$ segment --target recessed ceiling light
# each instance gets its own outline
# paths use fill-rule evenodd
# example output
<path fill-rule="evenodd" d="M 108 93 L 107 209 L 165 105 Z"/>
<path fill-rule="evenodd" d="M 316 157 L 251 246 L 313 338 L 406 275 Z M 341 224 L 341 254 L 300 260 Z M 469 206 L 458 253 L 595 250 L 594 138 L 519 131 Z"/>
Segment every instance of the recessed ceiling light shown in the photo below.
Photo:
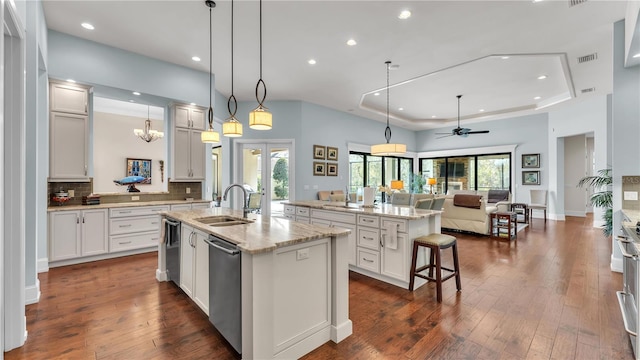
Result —
<path fill-rule="evenodd" d="M 430 117 L 435 118 L 436 118 L 436 115 L 433 115 Z"/>
<path fill-rule="evenodd" d="M 633 55 L 633 58 L 640 58 L 640 53 Z"/>
<path fill-rule="evenodd" d="M 405 109 L 403 107 L 399 107 L 398 109 L 399 111 L 403 111 Z"/>
<path fill-rule="evenodd" d="M 355 46 L 357 44 L 356 40 L 352 39 L 350 39 L 345 43 L 350 46 Z"/>
<path fill-rule="evenodd" d="M 374 96 L 379 96 L 380 94 L 381 93 L 378 92 L 374 93 Z"/>
<path fill-rule="evenodd" d="M 197 103 L 191 102 L 190 105 L 195 106 L 196 104 Z"/>
<path fill-rule="evenodd" d="M 92 24 L 85 22 L 81 24 L 82 27 L 88 30 L 94 30 L 95 28 Z"/>
<path fill-rule="evenodd" d="M 131 93 L 134 95 L 139 96 L 142 94 L 139 92 L 135 91 Z"/>
<path fill-rule="evenodd" d="M 548 77 L 545 75 L 541 75 L 536 79 L 541 80 L 545 79 Z"/>
<path fill-rule="evenodd" d="M 409 18 L 410 16 L 411 18 L 411 12 L 408 10 L 402 10 L 398 16 L 398 18 L 404 20 Z"/>
<path fill-rule="evenodd" d="M 201 58 L 197 56 L 193 56 L 192 59 L 192 60 L 197 62 L 201 61 Z"/>
<path fill-rule="evenodd" d="M 486 110 L 483 109 L 479 109 L 479 112 L 483 112 Z"/>
<path fill-rule="evenodd" d="M 535 3 L 544 1 L 542 0 L 533 0 L 532 2 Z"/>
<path fill-rule="evenodd" d="M 70 83 L 76 83 L 76 81 L 72 79 L 67 79 L 66 81 Z"/>
<path fill-rule="evenodd" d="M 312 59 L 310 59 L 309 61 L 308 59 L 308 64 L 313 65 L 317 64 L 316 63 L 316 60 Z"/>
<path fill-rule="evenodd" d="M 542 98 L 540 96 L 536 96 L 535 98 L 534 96 L 534 100 L 538 100 Z"/>
<path fill-rule="evenodd" d="M 503 56 L 500 58 L 505 60 L 511 58 L 508 56 Z"/>

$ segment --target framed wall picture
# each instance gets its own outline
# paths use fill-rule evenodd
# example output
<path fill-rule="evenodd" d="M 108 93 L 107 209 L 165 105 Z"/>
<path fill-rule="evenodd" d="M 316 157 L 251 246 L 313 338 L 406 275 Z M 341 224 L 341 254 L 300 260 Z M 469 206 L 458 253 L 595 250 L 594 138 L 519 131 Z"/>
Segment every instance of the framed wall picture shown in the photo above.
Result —
<path fill-rule="evenodd" d="M 126 176 L 139 176 L 143 177 L 147 179 L 144 183 L 151 184 L 151 174 L 152 176 L 151 167 L 151 159 L 146 159 L 126 158 Z"/>
<path fill-rule="evenodd" d="M 336 163 L 327 163 L 326 175 L 329 176 L 337 176 L 338 174 L 338 164 Z"/>
<path fill-rule="evenodd" d="M 523 154 L 522 157 L 522 168 L 539 168 L 540 166 L 540 154 Z"/>
<path fill-rule="evenodd" d="M 316 176 L 323 176 L 325 175 L 325 171 L 326 163 L 322 162 L 313 162 L 313 175 Z"/>
<path fill-rule="evenodd" d="M 326 147 L 325 146 L 317 145 L 313 145 L 313 158 L 315 159 L 319 159 L 323 160 L 327 157 L 325 155 L 326 149 Z"/>
<path fill-rule="evenodd" d="M 540 185 L 540 171 L 522 171 L 522 184 L 525 185 Z"/>
<path fill-rule="evenodd" d="M 334 147 L 327 147 L 327 160 L 332 160 L 337 161 L 338 159 L 338 148 Z"/>

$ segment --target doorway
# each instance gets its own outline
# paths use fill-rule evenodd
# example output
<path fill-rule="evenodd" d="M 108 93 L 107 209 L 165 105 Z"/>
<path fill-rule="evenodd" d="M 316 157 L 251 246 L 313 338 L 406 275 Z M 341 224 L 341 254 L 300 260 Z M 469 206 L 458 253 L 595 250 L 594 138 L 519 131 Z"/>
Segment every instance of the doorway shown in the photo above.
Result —
<path fill-rule="evenodd" d="M 282 201 L 292 200 L 294 195 L 294 177 L 293 140 L 275 140 L 264 142 L 255 142 L 248 140 L 238 142 L 236 147 L 237 165 L 234 178 L 236 182 L 242 184 L 248 192 L 252 194 L 250 207 L 252 211 L 268 216 L 282 217 L 284 208 Z M 240 204 L 236 199 L 234 208 L 240 208 Z"/>

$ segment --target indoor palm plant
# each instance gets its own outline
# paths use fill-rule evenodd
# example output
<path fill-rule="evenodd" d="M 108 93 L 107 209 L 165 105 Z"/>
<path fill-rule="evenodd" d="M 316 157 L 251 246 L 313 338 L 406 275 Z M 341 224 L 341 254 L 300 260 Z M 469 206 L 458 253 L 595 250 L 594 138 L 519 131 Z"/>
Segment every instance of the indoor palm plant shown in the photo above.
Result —
<path fill-rule="evenodd" d="M 605 224 L 603 227 L 603 232 L 608 238 L 612 233 L 612 193 L 611 186 L 612 182 L 611 169 L 602 169 L 598 171 L 598 175 L 584 177 L 579 182 L 578 187 L 583 187 L 585 186 L 593 188 L 594 192 L 590 198 L 590 204 L 593 206 L 603 208 L 605 211 L 603 218 Z"/>

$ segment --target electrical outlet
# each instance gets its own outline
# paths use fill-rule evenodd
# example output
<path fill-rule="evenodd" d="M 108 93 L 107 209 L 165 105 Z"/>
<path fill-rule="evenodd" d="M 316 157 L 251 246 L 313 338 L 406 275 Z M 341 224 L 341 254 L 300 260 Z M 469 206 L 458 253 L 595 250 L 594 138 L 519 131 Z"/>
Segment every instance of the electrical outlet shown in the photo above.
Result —
<path fill-rule="evenodd" d="M 188 186 L 186 189 L 186 193 L 189 194 L 191 193 L 191 190 Z"/>
<path fill-rule="evenodd" d="M 68 194 L 70 198 L 73 198 L 75 195 L 75 190 L 68 190 Z"/>
<path fill-rule="evenodd" d="M 141 198 L 138 196 L 131 196 L 131 200 L 133 201 L 137 201 Z"/>
<path fill-rule="evenodd" d="M 309 248 L 304 248 L 306 249 L 301 249 L 296 251 L 297 260 L 301 260 L 308 259 L 309 257 Z"/>
<path fill-rule="evenodd" d="M 303 189 L 304 187 L 304 190 L 309 190 L 310 186 L 309 188 L 309 185 L 304 185 Z"/>

